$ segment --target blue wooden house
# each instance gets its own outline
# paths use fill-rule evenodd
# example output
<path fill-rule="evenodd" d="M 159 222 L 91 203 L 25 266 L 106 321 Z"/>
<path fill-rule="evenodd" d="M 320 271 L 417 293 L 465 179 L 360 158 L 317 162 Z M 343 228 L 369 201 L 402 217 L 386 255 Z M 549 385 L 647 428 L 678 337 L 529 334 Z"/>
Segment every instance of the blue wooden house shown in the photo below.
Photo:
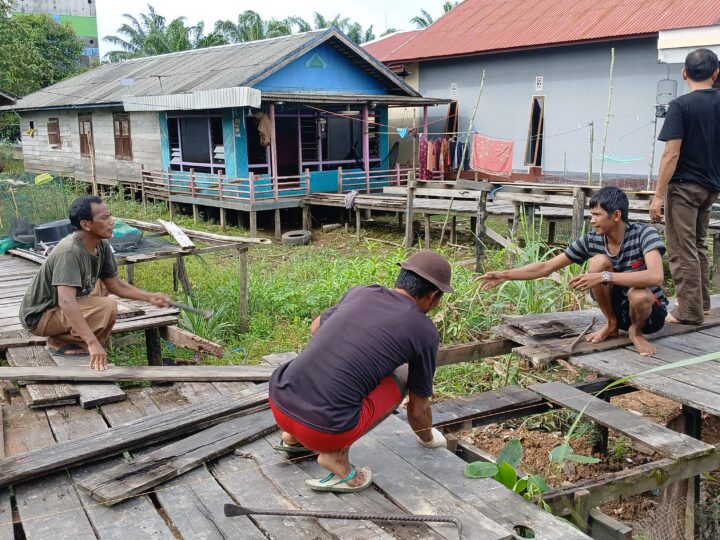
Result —
<path fill-rule="evenodd" d="M 35 171 L 58 171 L 101 184 L 128 183 L 148 196 L 199 207 L 219 207 L 222 221 L 228 208 L 250 213 L 251 230 L 255 231 L 258 211 L 300 207 L 303 196 L 315 192 L 379 191 L 387 184 L 404 184 L 410 171 L 397 163 L 397 148 L 389 147 L 388 107 L 427 107 L 449 101 L 425 98 L 335 28 L 259 41 L 208 48 L 107 64 L 27 96 L 7 108 L 20 113 L 25 167 Z"/>

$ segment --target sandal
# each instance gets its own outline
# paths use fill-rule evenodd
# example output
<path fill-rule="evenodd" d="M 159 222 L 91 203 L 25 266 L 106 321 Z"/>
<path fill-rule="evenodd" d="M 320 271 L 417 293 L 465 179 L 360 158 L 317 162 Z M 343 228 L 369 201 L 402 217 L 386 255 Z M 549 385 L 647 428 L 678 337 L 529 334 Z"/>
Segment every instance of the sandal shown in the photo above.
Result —
<path fill-rule="evenodd" d="M 274 449 L 280 451 L 284 452 L 288 454 L 300 454 L 311 453 L 312 451 L 299 443 L 294 445 L 286 445 L 282 439 L 279 443 L 273 446 Z"/>
<path fill-rule="evenodd" d="M 61 347 L 57 349 L 50 347 L 46 347 L 47 351 L 52 355 L 60 356 L 73 357 L 80 357 L 89 356 L 89 352 L 77 345 L 72 343 L 67 343 Z"/>
<path fill-rule="evenodd" d="M 329 473 L 328 475 L 321 479 L 306 480 L 306 484 L 314 491 L 344 493 L 357 492 L 365 489 L 371 485 L 373 477 L 371 469 L 365 467 L 360 470 L 365 473 L 365 482 L 358 486 L 350 486 L 346 483 L 357 475 L 357 469 L 351 465 L 351 470 L 348 475 L 341 479 L 333 473 Z"/>

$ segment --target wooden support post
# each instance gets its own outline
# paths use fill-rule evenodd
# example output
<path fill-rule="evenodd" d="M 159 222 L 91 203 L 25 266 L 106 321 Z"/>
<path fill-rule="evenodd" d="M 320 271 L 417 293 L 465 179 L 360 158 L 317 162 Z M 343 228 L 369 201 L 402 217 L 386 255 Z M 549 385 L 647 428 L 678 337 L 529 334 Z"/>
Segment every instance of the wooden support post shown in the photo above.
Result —
<path fill-rule="evenodd" d="M 252 211 L 252 209 L 249 213 L 249 220 L 250 238 L 257 238 L 257 211 Z"/>
<path fill-rule="evenodd" d="M 430 228 L 431 226 L 430 215 L 426 213 L 424 216 L 424 245 L 425 249 L 430 249 L 431 235 Z"/>
<path fill-rule="evenodd" d="M 174 218 L 174 211 L 173 204 L 171 200 L 172 190 L 171 181 L 172 183 L 171 174 L 171 170 L 169 167 L 167 170 L 167 195 L 168 201 L 167 199 L 169 215 L 171 222 Z"/>
<path fill-rule="evenodd" d="M 271 151 L 271 172 L 274 200 L 278 202 L 279 196 L 278 174 L 277 159 L 277 144 L 276 137 L 275 114 L 275 103 L 269 103 L 269 112 L 271 127 L 271 143 L 270 147 Z"/>
<path fill-rule="evenodd" d="M 147 209 L 147 202 L 145 182 L 145 174 L 144 167 L 145 166 L 141 165 L 141 198 L 142 204 L 144 209 Z"/>
<path fill-rule="evenodd" d="M 398 231 L 401 232 L 403 229 L 403 224 L 404 226 L 403 220 L 404 216 L 402 212 L 397 212 Z"/>
<path fill-rule="evenodd" d="M 238 248 L 239 266 L 239 281 L 240 285 L 239 300 L 239 328 L 241 333 L 247 332 L 249 323 L 248 304 L 248 277 L 247 254 L 247 248 Z"/>
<path fill-rule="evenodd" d="M 363 165 L 365 173 L 366 193 L 371 193 L 370 180 L 370 160 L 369 137 L 369 108 L 367 103 L 363 106 L 362 113 L 363 145 Z"/>
<path fill-rule="evenodd" d="M 667 506 L 667 512 L 676 514 L 666 519 L 680 523 L 685 523 L 685 539 L 690 540 L 697 538 L 695 534 L 698 523 L 695 513 L 695 509 L 699 499 L 700 477 L 697 476 L 676 482 L 664 488 L 661 493 L 661 503 Z M 666 424 L 670 429 L 683 433 L 699 440 L 701 436 L 701 411 L 683 404 L 681 414 Z M 678 501 L 686 501 L 686 505 L 678 504 Z"/>
<path fill-rule="evenodd" d="M 145 330 L 146 352 L 148 361 L 148 365 L 155 366 L 162 366 L 161 343 L 159 330 L 156 326 Z"/>
<path fill-rule="evenodd" d="M 457 243 L 457 216 L 452 216 L 451 220 L 450 237 L 449 241 L 452 245 Z"/>
<path fill-rule="evenodd" d="M 282 236 L 281 219 L 281 213 L 279 208 L 274 209 L 274 237 L 276 241 L 280 241 Z"/>
<path fill-rule="evenodd" d="M 593 448 L 593 452 L 600 453 L 603 455 L 607 455 L 608 449 L 609 429 L 606 427 L 599 424 L 595 424 L 595 428 L 597 431 L 597 437 Z M 597 396 L 598 398 L 610 403 L 610 397 L 603 394 Z"/>
<path fill-rule="evenodd" d="M 512 226 L 510 232 L 512 237 L 516 236 L 520 226 L 521 204 L 516 202 L 514 205 L 514 211 L 512 221 Z"/>
<path fill-rule="evenodd" d="M 360 210 L 356 208 L 355 210 L 356 232 L 356 239 L 359 241 L 361 238 L 361 212 Z"/>
<path fill-rule="evenodd" d="M 175 271 L 177 278 L 178 282 L 182 285 L 184 293 L 188 296 L 192 296 L 192 288 L 186 268 L 183 256 L 178 256 L 176 260 L 175 267 Z"/>
<path fill-rule="evenodd" d="M 573 208 L 571 234 L 571 242 L 576 240 L 581 237 L 584 226 L 585 198 L 586 196 L 585 191 L 579 187 L 575 187 L 573 190 Z"/>
<path fill-rule="evenodd" d="M 590 508 L 588 503 L 590 494 L 588 490 L 582 490 L 574 493 L 572 517 L 575 524 L 584 532 L 588 531 Z"/>
<path fill-rule="evenodd" d="M 403 244 L 403 247 L 408 248 L 412 247 L 414 240 L 413 228 L 414 212 L 414 199 L 416 187 L 415 176 L 414 171 L 411 171 L 407 186 L 407 196 L 405 222 L 405 236 Z"/>
<path fill-rule="evenodd" d="M 528 231 L 532 230 L 534 228 L 535 216 L 535 204 L 523 204 L 523 208 L 525 223 L 526 227 Z"/>
<path fill-rule="evenodd" d="M 475 271 L 481 274 L 485 248 L 484 245 L 484 240 L 486 228 L 487 208 L 487 198 L 488 192 L 483 191 L 478 201 L 476 216 L 475 235 L 476 259 Z"/>
<path fill-rule="evenodd" d="M 199 221 L 199 210 L 198 205 L 194 204 L 192 205 L 193 215 L 193 219 L 194 223 L 198 223 Z"/>
<path fill-rule="evenodd" d="M 556 230 L 557 222 L 555 221 L 549 221 L 548 226 L 548 244 L 554 244 L 556 239 Z"/>
<path fill-rule="evenodd" d="M 365 219 L 367 220 L 371 220 L 372 218 L 372 209 L 368 208 L 366 209 L 365 210 Z"/>
<path fill-rule="evenodd" d="M 255 180 L 254 173 L 250 171 L 248 180 L 249 194 L 250 201 L 252 204 L 255 200 Z"/>
<path fill-rule="evenodd" d="M 127 282 L 132 285 L 135 283 L 135 279 L 134 264 L 129 262 L 126 266 L 126 268 Z"/>
<path fill-rule="evenodd" d="M 343 176 L 342 167 L 338 167 L 337 172 L 337 190 L 338 194 L 342 194 L 343 192 Z"/>
<path fill-rule="evenodd" d="M 226 208 L 222 207 L 219 208 L 220 216 L 220 225 L 222 229 L 225 229 L 227 225 L 227 216 L 226 212 L 227 212 Z"/>
<path fill-rule="evenodd" d="M 304 230 L 312 231 L 312 222 L 311 209 L 309 205 L 305 204 L 302 208 L 302 225 Z"/>

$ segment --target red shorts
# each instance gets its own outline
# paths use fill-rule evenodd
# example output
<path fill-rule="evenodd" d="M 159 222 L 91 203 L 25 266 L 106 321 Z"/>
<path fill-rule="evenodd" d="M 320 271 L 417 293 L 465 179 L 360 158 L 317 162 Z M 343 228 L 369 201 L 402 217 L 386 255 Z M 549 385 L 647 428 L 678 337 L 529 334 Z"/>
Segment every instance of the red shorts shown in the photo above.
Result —
<path fill-rule="evenodd" d="M 359 422 L 356 426 L 347 431 L 339 433 L 327 433 L 306 426 L 283 413 L 270 398 L 269 403 L 277 424 L 281 430 L 292 435 L 305 447 L 316 452 L 334 452 L 350 446 L 376 425 L 395 408 L 403 395 L 400 382 L 393 374 L 382 379 L 378 385 L 362 402 Z"/>

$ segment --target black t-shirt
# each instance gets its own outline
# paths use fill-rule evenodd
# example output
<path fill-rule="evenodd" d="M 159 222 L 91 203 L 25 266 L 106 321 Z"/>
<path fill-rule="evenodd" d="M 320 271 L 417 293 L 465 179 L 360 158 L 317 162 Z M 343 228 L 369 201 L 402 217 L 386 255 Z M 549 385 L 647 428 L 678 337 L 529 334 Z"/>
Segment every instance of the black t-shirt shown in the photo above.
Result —
<path fill-rule="evenodd" d="M 439 335 L 435 325 L 419 308 L 415 302 L 399 293 L 378 285 L 353 287 L 339 303 L 325 311 L 321 316 L 321 325 L 308 346 L 295 360 L 278 368 L 270 379 L 270 396 L 276 406 L 291 418 L 311 428 L 330 433 L 341 433 L 358 424 L 362 401 L 383 379 L 404 363 L 409 363 L 408 389 L 421 397 L 431 397 Z"/>
<path fill-rule="evenodd" d="M 680 154 L 675 172 L 671 178 L 671 182 L 691 181 L 713 191 L 720 191 L 720 91 L 713 89 L 703 89 L 694 91 L 679 97 L 670 103 L 664 124 L 658 137 L 660 141 L 682 139 Z"/>

